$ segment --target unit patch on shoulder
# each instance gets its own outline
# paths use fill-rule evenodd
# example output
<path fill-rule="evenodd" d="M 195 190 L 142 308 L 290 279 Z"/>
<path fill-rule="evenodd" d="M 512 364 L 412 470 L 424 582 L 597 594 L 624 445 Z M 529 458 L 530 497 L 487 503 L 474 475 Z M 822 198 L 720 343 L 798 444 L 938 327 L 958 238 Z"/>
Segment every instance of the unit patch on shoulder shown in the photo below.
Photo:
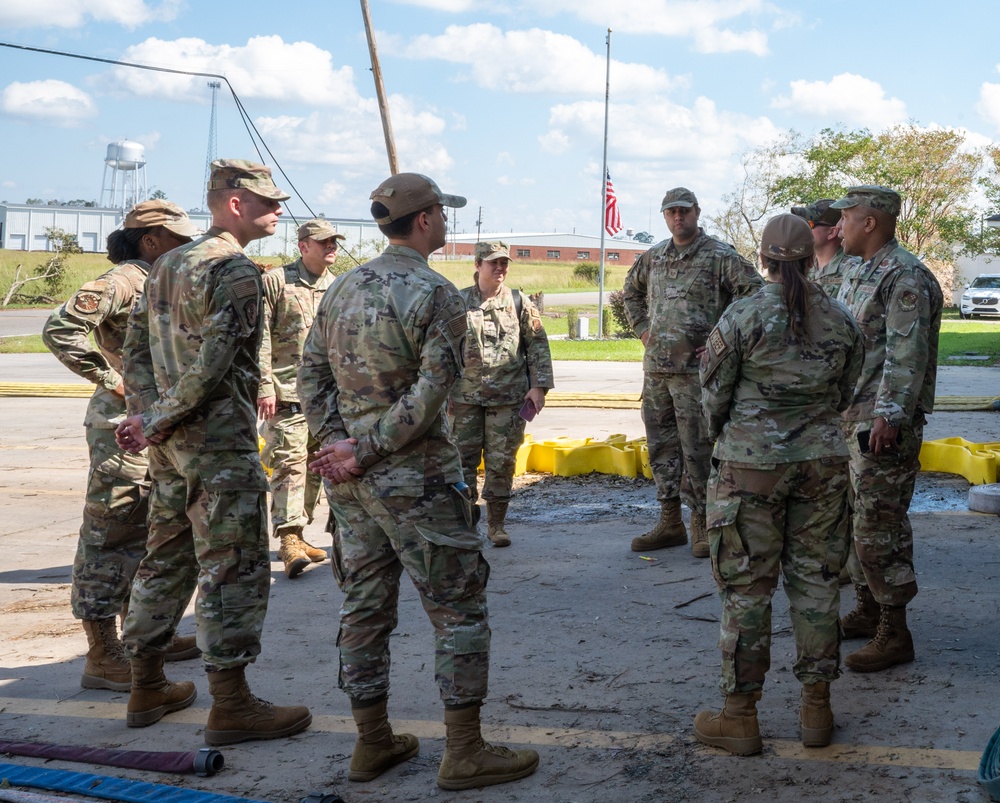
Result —
<path fill-rule="evenodd" d="M 720 355 L 724 353 L 728 350 L 728 346 L 719 328 L 715 328 L 709 336 L 708 341 L 711 352 L 715 355 Z"/>
<path fill-rule="evenodd" d="M 253 329 L 256 325 L 258 317 L 258 303 L 256 299 L 245 301 L 244 310 L 244 315 L 251 329 Z"/>
<path fill-rule="evenodd" d="M 901 296 L 899 301 L 900 307 L 903 311 L 913 311 L 917 305 L 918 297 L 916 293 L 912 291 L 905 291 Z"/>
<path fill-rule="evenodd" d="M 80 291 L 74 297 L 73 309 L 82 314 L 89 315 L 98 310 L 102 298 L 100 294 L 92 291 Z"/>

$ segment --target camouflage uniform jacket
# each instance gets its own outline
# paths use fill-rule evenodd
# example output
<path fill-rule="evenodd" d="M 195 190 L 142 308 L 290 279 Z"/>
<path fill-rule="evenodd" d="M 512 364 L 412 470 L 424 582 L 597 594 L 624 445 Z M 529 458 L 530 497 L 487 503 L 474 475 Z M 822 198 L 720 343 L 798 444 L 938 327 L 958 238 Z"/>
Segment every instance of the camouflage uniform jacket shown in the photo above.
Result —
<path fill-rule="evenodd" d="M 139 259 L 120 263 L 96 279 L 83 285 L 65 304 L 53 311 L 43 328 L 43 341 L 58 359 L 73 372 L 97 386 L 88 406 L 84 426 L 113 430 L 125 416 L 126 404 L 114 391 L 122 382 L 122 351 L 129 315 L 142 293 L 149 265 Z M 92 332 L 97 345 L 96 351 L 92 346 L 88 337 Z"/>
<path fill-rule="evenodd" d="M 943 302 L 942 292 L 936 278 L 920 261 L 893 238 L 870 259 L 853 267 L 847 273 L 838 299 L 845 303 L 858 322 L 865 337 L 866 358 L 852 403 L 843 415 L 845 420 L 869 420 L 881 416 L 892 427 L 913 421 L 917 413 L 932 413 L 936 381 L 938 344 Z"/>
<path fill-rule="evenodd" d="M 698 374 L 697 350 L 702 347 L 723 311 L 734 298 L 750 295 L 765 283 L 758 271 L 730 245 L 709 236 L 699 229 L 699 237 L 681 250 L 674 245 L 672 238 L 659 243 L 637 258 L 625 279 L 624 298 L 627 317 L 637 337 L 649 331 L 643 366 L 646 373 Z"/>
<path fill-rule="evenodd" d="M 277 397 L 278 402 L 298 403 L 299 399 L 296 390 L 296 374 L 301 361 L 302 346 L 314 318 L 321 298 L 335 278 L 328 270 L 317 276 L 308 271 L 300 259 L 292 263 L 265 272 L 263 276 L 264 298 L 263 333 L 259 356 L 261 379 L 259 398 Z"/>
<path fill-rule="evenodd" d="M 426 487 L 461 481 L 463 477 L 459 451 L 452 439 L 445 407 L 449 393 L 461 373 L 464 339 L 467 326 L 466 305 L 456 287 L 432 269 L 421 255 L 409 247 L 390 245 L 380 256 L 340 276 L 322 300 L 306 342 L 298 375 L 298 391 L 311 432 L 325 445 L 351 436 L 358 439 L 354 456 L 366 472 L 360 479 L 381 496 L 421 496 Z"/>
<path fill-rule="evenodd" d="M 176 449 L 193 451 L 258 450 L 256 404 L 260 373 L 257 358 L 261 338 L 262 282 L 260 269 L 246 257 L 233 235 L 214 226 L 203 236 L 160 257 L 150 270 L 145 292 L 132 314 L 123 350 L 129 414 L 143 414 L 143 431 L 148 436 L 171 430 L 170 442 Z"/>
<path fill-rule="evenodd" d="M 841 247 L 828 264 L 811 272 L 808 278 L 819 285 L 833 298 L 837 298 L 845 272 L 860 261 L 857 257 L 847 257 L 845 253 Z"/>
<path fill-rule="evenodd" d="M 785 463 L 837 456 L 846 458 L 849 452 L 840 427 L 840 413 L 849 405 L 864 358 L 863 334 L 847 309 L 815 285 L 810 286 L 807 326 L 808 337 L 793 337 L 780 284 L 769 284 L 751 297 L 737 301 L 725 311 L 709 338 L 701 372 L 702 400 L 711 438 L 717 438 L 713 456 L 717 459 L 749 463 Z"/>
<path fill-rule="evenodd" d="M 451 398 L 463 403 L 487 406 L 519 404 L 531 386 L 550 390 L 554 386 L 552 362 L 546 333 L 538 310 L 526 295 L 521 293 L 521 310 L 518 314 L 512 290 L 502 285 L 497 296 L 484 301 L 478 286 L 474 285 L 461 291 L 468 310 L 468 328 L 464 358 L 465 367 L 463 376 L 455 385 Z"/>

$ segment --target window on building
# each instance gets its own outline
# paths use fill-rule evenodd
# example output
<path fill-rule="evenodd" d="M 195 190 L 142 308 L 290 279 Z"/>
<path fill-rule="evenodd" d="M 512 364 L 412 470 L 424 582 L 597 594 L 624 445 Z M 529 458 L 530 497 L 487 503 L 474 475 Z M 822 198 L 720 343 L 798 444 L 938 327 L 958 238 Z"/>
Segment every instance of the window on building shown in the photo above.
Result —
<path fill-rule="evenodd" d="M 609 260 L 614 260 L 616 261 L 620 259 L 620 252 L 607 252 L 605 257 Z"/>
<path fill-rule="evenodd" d="M 530 253 L 530 249 L 524 248 L 518 248 L 515 255 L 519 258 L 529 258 L 531 254 Z"/>
<path fill-rule="evenodd" d="M 547 258 L 552 259 L 560 259 L 560 250 L 551 250 L 551 249 L 547 251 Z"/>
<path fill-rule="evenodd" d="M 590 258 L 590 251 L 578 251 L 576 258 L 581 260 Z"/>

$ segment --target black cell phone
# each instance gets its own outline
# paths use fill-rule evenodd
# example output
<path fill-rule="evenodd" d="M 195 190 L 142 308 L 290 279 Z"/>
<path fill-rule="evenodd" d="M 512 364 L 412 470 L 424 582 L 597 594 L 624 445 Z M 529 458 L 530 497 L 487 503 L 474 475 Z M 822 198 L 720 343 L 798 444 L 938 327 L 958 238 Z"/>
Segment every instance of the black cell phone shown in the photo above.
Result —
<path fill-rule="evenodd" d="M 866 453 L 870 452 L 870 440 L 872 432 L 871 430 L 868 430 L 857 433 L 857 440 L 861 453 Z"/>

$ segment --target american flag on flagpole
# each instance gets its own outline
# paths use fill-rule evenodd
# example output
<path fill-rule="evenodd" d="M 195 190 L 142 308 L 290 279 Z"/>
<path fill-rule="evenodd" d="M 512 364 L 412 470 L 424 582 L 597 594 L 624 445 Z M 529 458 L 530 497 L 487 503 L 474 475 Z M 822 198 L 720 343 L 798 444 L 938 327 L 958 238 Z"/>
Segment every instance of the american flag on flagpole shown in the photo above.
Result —
<path fill-rule="evenodd" d="M 606 171 L 605 200 L 605 229 L 609 235 L 613 236 L 622 229 L 620 213 L 618 208 L 616 195 L 609 171 Z"/>

